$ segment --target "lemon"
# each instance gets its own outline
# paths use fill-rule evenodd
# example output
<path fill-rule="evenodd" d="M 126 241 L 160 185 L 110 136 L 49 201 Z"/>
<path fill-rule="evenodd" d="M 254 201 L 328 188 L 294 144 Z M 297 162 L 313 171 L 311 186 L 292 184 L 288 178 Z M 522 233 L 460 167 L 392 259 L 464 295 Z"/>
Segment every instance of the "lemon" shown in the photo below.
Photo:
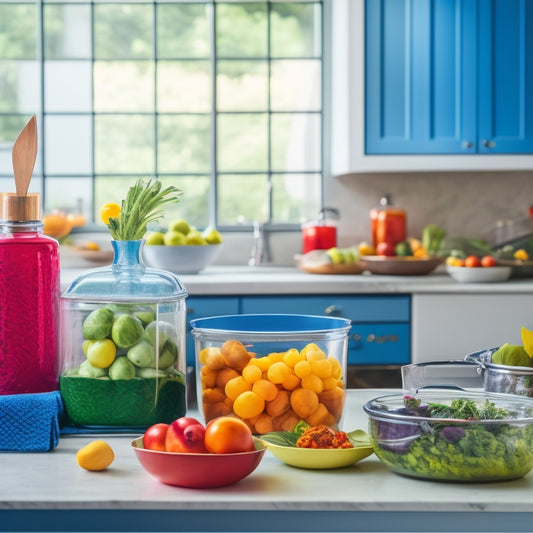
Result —
<path fill-rule="evenodd" d="M 530 330 L 522 326 L 521 331 L 521 336 L 523 345 L 525 350 L 529 357 L 533 358 L 533 330 Z"/>
<path fill-rule="evenodd" d="M 113 201 L 102 206 L 100 210 L 100 216 L 102 221 L 107 225 L 109 224 L 109 218 L 118 218 L 120 214 L 121 210 L 121 206 Z"/>
<path fill-rule="evenodd" d="M 114 452 L 107 442 L 101 440 L 97 440 L 91 442 L 87 445 L 79 450 L 76 455 L 77 462 L 80 467 L 90 471 L 99 471 L 104 470 L 114 461 Z"/>
<path fill-rule="evenodd" d="M 116 345 L 112 340 L 108 339 L 102 340 L 95 340 L 88 348 L 86 356 L 88 361 L 94 366 L 100 368 L 107 368 L 114 362 L 116 355 Z"/>

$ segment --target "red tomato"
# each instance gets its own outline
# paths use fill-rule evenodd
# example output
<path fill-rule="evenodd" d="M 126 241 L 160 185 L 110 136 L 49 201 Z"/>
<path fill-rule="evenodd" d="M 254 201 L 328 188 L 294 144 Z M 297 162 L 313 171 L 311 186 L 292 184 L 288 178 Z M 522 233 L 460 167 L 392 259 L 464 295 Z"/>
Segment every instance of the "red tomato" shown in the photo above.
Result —
<path fill-rule="evenodd" d="M 377 255 L 384 256 L 395 256 L 395 245 L 391 242 L 381 242 L 376 246 L 376 251 Z"/>
<path fill-rule="evenodd" d="M 165 444 L 167 432 L 169 424 L 161 423 L 153 425 L 146 430 L 143 436 L 143 445 L 145 449 L 155 450 L 162 451 L 166 451 L 166 444 Z"/>
<path fill-rule="evenodd" d="M 224 416 L 213 419 L 206 425 L 205 439 L 205 445 L 208 451 L 212 453 L 235 453 L 251 451 L 255 450 L 252 432 L 246 423 L 239 419 L 228 416 Z"/>
<path fill-rule="evenodd" d="M 480 267 L 481 263 L 480 259 L 477 256 L 471 255 L 465 259 L 464 263 L 465 267 Z"/>
<path fill-rule="evenodd" d="M 496 263 L 496 261 L 494 257 L 489 255 L 485 256 L 481 259 L 481 265 L 484 267 L 494 267 Z"/>

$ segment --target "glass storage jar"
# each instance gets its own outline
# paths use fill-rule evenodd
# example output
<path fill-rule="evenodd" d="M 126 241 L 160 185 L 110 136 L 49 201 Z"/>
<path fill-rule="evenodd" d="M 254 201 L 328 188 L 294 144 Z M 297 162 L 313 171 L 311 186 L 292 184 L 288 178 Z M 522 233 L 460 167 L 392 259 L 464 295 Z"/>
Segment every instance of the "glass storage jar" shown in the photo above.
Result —
<path fill-rule="evenodd" d="M 170 272 L 145 267 L 141 259 L 143 240 L 135 241 L 112 241 L 115 256 L 112 265 L 90 270 L 74 280 L 61 297 L 60 358 L 61 362 L 60 389 L 70 424 L 77 426 L 128 429 L 142 429 L 159 422 L 169 423 L 186 414 L 186 341 L 185 304 L 186 292 L 179 279 Z"/>

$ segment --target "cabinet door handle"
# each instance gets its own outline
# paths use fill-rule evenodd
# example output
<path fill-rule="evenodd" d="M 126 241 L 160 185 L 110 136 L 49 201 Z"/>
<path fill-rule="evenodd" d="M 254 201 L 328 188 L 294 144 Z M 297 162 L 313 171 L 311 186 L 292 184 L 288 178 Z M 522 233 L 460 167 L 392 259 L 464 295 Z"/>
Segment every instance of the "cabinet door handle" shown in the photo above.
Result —
<path fill-rule="evenodd" d="M 462 143 L 462 149 L 467 150 L 465 149 L 469 149 L 473 147 L 473 142 L 466 140 L 465 139 Z"/>
<path fill-rule="evenodd" d="M 486 148 L 492 149 L 493 148 L 496 146 L 496 142 L 491 140 L 485 140 L 482 140 L 482 145 Z"/>
<path fill-rule="evenodd" d="M 324 311 L 325 314 L 328 315 L 340 315 L 341 313 L 341 309 L 340 309 L 334 304 L 327 306 Z"/>

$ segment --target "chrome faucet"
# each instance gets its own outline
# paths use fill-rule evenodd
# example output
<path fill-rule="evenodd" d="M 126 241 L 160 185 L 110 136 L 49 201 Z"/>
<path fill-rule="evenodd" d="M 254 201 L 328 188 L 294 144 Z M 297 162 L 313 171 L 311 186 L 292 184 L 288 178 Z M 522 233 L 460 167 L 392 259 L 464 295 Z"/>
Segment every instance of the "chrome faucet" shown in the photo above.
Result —
<path fill-rule="evenodd" d="M 248 262 L 249 266 L 256 266 L 270 262 L 270 252 L 267 229 L 265 228 L 266 224 L 255 221 L 253 223 L 253 244 L 250 261 Z"/>

